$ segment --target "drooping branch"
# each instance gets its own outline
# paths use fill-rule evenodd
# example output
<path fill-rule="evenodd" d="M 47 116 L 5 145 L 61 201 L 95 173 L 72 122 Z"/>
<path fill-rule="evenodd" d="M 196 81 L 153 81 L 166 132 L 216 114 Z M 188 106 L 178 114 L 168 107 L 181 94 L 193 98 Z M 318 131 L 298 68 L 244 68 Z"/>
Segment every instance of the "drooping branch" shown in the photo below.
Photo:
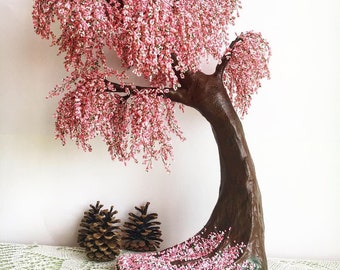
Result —
<path fill-rule="evenodd" d="M 246 115 L 251 104 L 252 96 L 257 92 L 261 85 L 261 80 L 264 78 L 270 79 L 270 73 L 268 65 L 271 54 L 271 50 L 267 41 L 262 36 L 260 33 L 249 31 L 240 34 L 237 41 L 233 44 L 230 50 L 230 59 L 222 74 L 223 78 L 223 82 L 233 105 L 236 111 L 242 116 Z"/>

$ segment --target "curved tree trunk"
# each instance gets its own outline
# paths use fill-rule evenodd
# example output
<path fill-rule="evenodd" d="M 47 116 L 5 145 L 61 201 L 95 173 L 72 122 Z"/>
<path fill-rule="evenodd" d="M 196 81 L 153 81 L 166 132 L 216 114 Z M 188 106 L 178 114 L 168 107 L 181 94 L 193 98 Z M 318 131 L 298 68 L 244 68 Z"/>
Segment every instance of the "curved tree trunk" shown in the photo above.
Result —
<path fill-rule="evenodd" d="M 206 237 L 212 232 L 229 232 L 217 246 L 202 257 L 209 258 L 220 252 L 232 243 L 242 243 L 246 246 L 243 253 L 237 259 L 237 265 L 247 261 L 257 262 L 256 269 L 267 270 L 267 264 L 264 243 L 264 225 L 263 221 L 261 197 L 251 156 L 245 138 L 241 122 L 232 105 L 222 81 L 223 66 L 219 65 L 213 75 L 207 75 L 201 72 L 193 73 L 189 72 L 185 74 L 185 78 L 180 80 L 181 86 L 177 91 L 171 91 L 165 95 L 175 102 L 179 102 L 197 109 L 210 123 L 215 137 L 219 152 L 221 181 L 219 191 L 219 197 L 210 217 L 204 228 L 196 235 L 202 235 Z M 179 244 L 163 251 L 153 257 L 170 260 L 172 265 L 187 265 L 189 269 L 195 269 L 194 262 L 202 258 L 192 260 L 190 256 L 186 257 L 185 250 L 188 246 L 182 245 L 181 257 L 175 256 L 172 262 L 168 254 Z M 118 269 L 129 269 L 120 265 Z M 138 266 L 137 259 L 132 263 Z M 191 243 L 189 238 L 186 242 Z"/>
<path fill-rule="evenodd" d="M 231 229 L 229 236 L 229 240 L 239 243 L 243 242 L 247 247 L 239 262 L 249 259 L 257 259 L 263 269 L 267 269 L 267 264 L 264 243 L 264 227 L 261 197 L 254 166 L 246 141 L 241 122 L 232 105 L 222 81 L 222 69 L 217 69 L 213 75 L 207 75 L 200 72 L 186 74 L 186 78 L 181 83 L 183 87 L 176 92 L 169 93 L 169 97 L 173 100 L 195 108 L 208 120 L 211 125 L 218 148 L 219 154 L 221 179 L 220 183 L 219 196 L 210 218 L 205 226 L 206 233 Z"/>

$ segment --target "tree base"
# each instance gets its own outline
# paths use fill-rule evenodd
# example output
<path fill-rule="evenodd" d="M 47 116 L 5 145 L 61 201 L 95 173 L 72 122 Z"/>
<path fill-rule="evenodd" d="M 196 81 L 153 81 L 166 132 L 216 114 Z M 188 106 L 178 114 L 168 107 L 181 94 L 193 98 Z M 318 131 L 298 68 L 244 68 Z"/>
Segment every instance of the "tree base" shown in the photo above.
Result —
<path fill-rule="evenodd" d="M 229 240 L 229 235 L 230 231 L 209 232 L 204 229 L 194 236 L 183 242 L 159 252 L 145 253 L 133 253 L 121 255 L 118 259 L 117 269 L 122 270 L 135 269 L 150 270 L 148 269 L 158 270 L 162 269 L 173 270 L 187 270 L 191 269 L 204 270 L 263 270 L 257 258 L 244 258 L 243 253 L 246 247 L 243 243 L 235 243 Z"/>

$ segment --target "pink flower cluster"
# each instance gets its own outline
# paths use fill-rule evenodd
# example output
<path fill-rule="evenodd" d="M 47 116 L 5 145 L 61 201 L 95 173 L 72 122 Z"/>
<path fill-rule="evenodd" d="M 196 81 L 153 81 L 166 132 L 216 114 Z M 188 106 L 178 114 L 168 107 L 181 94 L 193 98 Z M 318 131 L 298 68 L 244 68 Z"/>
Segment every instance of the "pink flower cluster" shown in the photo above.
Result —
<path fill-rule="evenodd" d="M 99 135 L 102 137 L 107 146 L 112 158 L 125 162 L 131 159 L 136 161 L 141 158 L 146 166 L 146 170 L 152 169 L 152 161 L 161 158 L 165 167 L 168 172 L 172 153 L 171 134 L 174 134 L 183 140 L 184 138 L 175 118 L 174 113 L 174 104 L 170 100 L 160 96 L 156 90 L 152 89 L 143 89 L 137 92 L 129 98 L 125 98 L 117 94 L 111 94 L 115 89 L 108 91 L 104 78 L 92 77 L 86 77 L 79 80 L 76 85 L 76 89 L 66 93 L 59 103 L 56 114 L 56 137 L 60 139 L 65 144 L 67 136 L 76 141 L 76 144 L 80 146 L 85 150 L 91 151 L 91 146 L 89 141 Z"/>
<path fill-rule="evenodd" d="M 234 13 L 239 6 L 239 0 L 207 0 L 203 1 L 191 0 L 144 0 L 140 1 L 130 0 L 125 0 L 122 12 L 123 14 L 123 20 L 115 50 L 126 67 L 132 67 L 134 71 L 137 75 L 141 75 L 150 80 L 151 85 L 159 87 L 174 86 L 177 84 L 177 78 L 172 66 L 173 61 L 172 54 L 176 55 L 179 64 L 174 68 L 183 73 L 189 70 L 194 71 L 200 69 L 201 57 L 205 57 L 209 54 L 219 60 L 221 56 L 221 49 L 227 41 L 227 35 L 228 25 L 234 22 L 235 17 Z"/>
<path fill-rule="evenodd" d="M 253 94 L 258 92 L 257 91 L 261 85 L 260 80 L 264 78 L 270 78 L 270 72 L 268 66 L 269 59 L 271 55 L 271 50 L 267 41 L 263 39 L 260 33 L 256 33 L 251 31 L 249 32 L 241 33 L 238 37 L 237 42 L 230 48 L 226 52 L 227 56 L 230 57 L 229 61 L 224 72 L 224 83 L 234 107 L 243 117 L 246 114 L 250 106 Z"/>
<path fill-rule="evenodd" d="M 151 85 L 157 87 L 175 86 L 178 81 L 172 66 L 173 60 L 171 55 L 176 55 L 178 62 L 176 69 L 183 73 L 190 69 L 194 71 L 200 68 L 201 56 L 206 57 L 210 54 L 219 60 L 222 55 L 221 48 L 227 43 L 228 25 L 233 23 L 235 18 L 234 14 L 240 6 L 240 0 L 207 0 L 203 1 L 191 0 L 126 0 L 122 1 L 114 0 L 35 0 L 33 10 L 33 22 L 36 33 L 43 38 L 52 40 L 52 45 L 58 47 L 60 53 L 65 53 L 65 66 L 67 70 L 71 68 L 88 70 L 102 66 L 106 67 L 105 48 L 113 49 L 121 59 L 124 67 L 132 68 L 135 73 L 150 80 Z M 59 30 L 52 27 L 54 22 L 59 22 Z"/>
<path fill-rule="evenodd" d="M 126 254 L 123 255 L 118 258 L 118 269 L 123 270 L 134 269 L 149 270 L 153 269 L 162 270 L 187 270 L 191 269 L 202 270 L 230 270 L 253 269 L 254 267 L 251 263 L 247 262 L 239 264 L 235 263 L 242 253 L 245 246 L 242 244 L 230 244 L 226 232 L 212 232 L 205 236 L 204 230 L 202 233 L 198 234 L 184 242 L 173 247 L 157 253 L 148 253 Z M 223 246 L 220 250 L 221 244 Z"/>
<path fill-rule="evenodd" d="M 104 47 L 113 48 L 115 40 L 114 34 L 118 29 L 122 15 L 117 1 L 78 0 L 77 0 L 35 0 L 32 13 L 34 29 L 36 33 L 45 39 L 51 39 L 51 45 L 59 47 L 59 53 L 65 53 L 65 68 L 68 70 L 72 68 L 79 72 L 83 69 L 95 68 L 106 63 L 106 59 L 104 52 Z M 59 23 L 59 31 L 56 26 L 55 22 Z"/>

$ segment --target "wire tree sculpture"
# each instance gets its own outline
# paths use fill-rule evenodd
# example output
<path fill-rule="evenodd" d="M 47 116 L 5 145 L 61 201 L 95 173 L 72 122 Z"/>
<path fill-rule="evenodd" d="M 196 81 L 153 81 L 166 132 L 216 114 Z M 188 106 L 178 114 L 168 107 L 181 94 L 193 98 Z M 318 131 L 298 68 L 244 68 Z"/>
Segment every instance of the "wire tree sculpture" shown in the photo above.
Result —
<path fill-rule="evenodd" d="M 264 229 L 261 198 L 254 167 L 239 117 L 246 115 L 253 96 L 260 86 L 260 79 L 269 78 L 268 62 L 271 52 L 267 41 L 258 33 L 252 31 L 240 33 L 231 42 L 228 35 L 229 27 L 234 23 L 241 5 L 239 0 L 45 0 L 35 0 L 32 13 L 35 32 L 43 38 L 51 40 L 51 46 L 58 46 L 59 53 L 64 55 L 64 65 L 69 75 L 50 92 L 50 96 L 62 95 L 56 111 L 56 135 L 64 144 L 69 137 L 85 150 L 91 151 L 90 140 L 100 135 L 108 147 L 111 158 L 125 162 L 131 160 L 142 160 L 149 171 L 154 160 L 160 159 L 168 171 L 173 152 L 171 141 L 172 134 L 184 139 L 174 114 L 175 104 L 186 105 L 197 109 L 211 125 L 219 151 L 221 181 L 218 200 L 209 220 L 201 231 L 187 241 L 157 253 L 124 255 L 117 261 L 120 269 L 267 269 L 264 241 Z M 118 56 L 123 68 L 147 79 L 151 85 L 147 87 L 139 86 L 128 82 L 128 75 L 118 67 L 111 67 L 107 60 L 114 55 Z M 201 70 L 201 59 L 209 57 L 218 60 L 214 74 L 206 75 Z"/>

